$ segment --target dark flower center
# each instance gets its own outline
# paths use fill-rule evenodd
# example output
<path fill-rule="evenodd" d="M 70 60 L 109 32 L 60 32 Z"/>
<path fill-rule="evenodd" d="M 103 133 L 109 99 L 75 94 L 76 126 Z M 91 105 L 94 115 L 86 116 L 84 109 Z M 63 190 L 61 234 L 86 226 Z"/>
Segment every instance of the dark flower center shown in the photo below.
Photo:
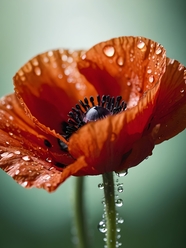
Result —
<path fill-rule="evenodd" d="M 73 110 L 69 112 L 68 116 L 70 117 L 67 122 L 63 122 L 62 125 L 63 136 L 66 140 L 70 139 L 68 138 L 81 127 L 87 123 L 90 122 L 105 118 L 110 115 L 114 115 L 120 112 L 125 110 L 127 105 L 126 102 L 122 101 L 122 96 L 112 97 L 104 95 L 103 95 L 101 99 L 99 95 L 97 97 L 97 104 L 95 104 L 94 100 L 95 99 L 91 96 L 89 100 L 86 98 L 84 98 L 84 101 L 79 101 L 80 104 L 75 104 L 77 105 L 71 109 Z"/>

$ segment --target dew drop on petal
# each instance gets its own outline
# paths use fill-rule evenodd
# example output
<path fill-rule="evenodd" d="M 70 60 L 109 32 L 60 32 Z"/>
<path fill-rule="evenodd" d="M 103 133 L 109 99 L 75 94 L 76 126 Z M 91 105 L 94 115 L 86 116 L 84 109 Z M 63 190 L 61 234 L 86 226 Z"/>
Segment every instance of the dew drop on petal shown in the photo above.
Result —
<path fill-rule="evenodd" d="M 18 170 L 16 170 L 15 173 L 15 175 L 18 175 L 20 171 Z"/>
<path fill-rule="evenodd" d="M 41 74 L 41 69 L 39 67 L 35 67 L 34 70 L 35 74 L 38 76 L 42 75 Z"/>
<path fill-rule="evenodd" d="M 185 90 L 182 88 L 180 91 L 180 93 L 182 93 L 183 94 Z"/>
<path fill-rule="evenodd" d="M 103 49 L 104 54 L 108 57 L 110 57 L 114 56 L 115 51 L 114 47 L 110 45 L 106 45 Z"/>
<path fill-rule="evenodd" d="M 62 74 L 58 74 L 58 78 L 61 79 L 63 78 L 63 75 Z"/>
<path fill-rule="evenodd" d="M 153 71 L 150 69 L 148 69 L 147 72 L 149 74 Z"/>
<path fill-rule="evenodd" d="M 21 158 L 25 161 L 30 161 L 30 160 L 29 156 L 25 156 Z"/>
<path fill-rule="evenodd" d="M 149 82 L 152 83 L 153 83 L 154 79 L 154 76 L 152 75 L 150 76 L 149 77 Z"/>
<path fill-rule="evenodd" d="M 24 187 L 26 187 L 28 183 L 27 181 L 23 182 L 21 185 Z"/>
<path fill-rule="evenodd" d="M 124 65 L 124 61 L 123 57 L 118 57 L 117 59 L 117 63 L 119 66 L 123 66 Z"/>
<path fill-rule="evenodd" d="M 49 164 L 50 163 L 52 162 L 52 158 L 48 157 L 47 156 L 46 160 Z"/>
<path fill-rule="evenodd" d="M 19 155 L 21 153 L 18 149 L 17 151 L 14 151 L 14 154 Z"/>
<path fill-rule="evenodd" d="M 162 48 L 158 47 L 155 53 L 158 55 L 163 51 L 160 49 Z"/>
<path fill-rule="evenodd" d="M 53 51 L 48 51 L 48 55 L 49 57 L 53 56 Z"/>
<path fill-rule="evenodd" d="M 137 44 L 137 46 L 139 49 L 143 49 L 145 47 L 145 43 L 144 42 L 140 40 Z"/>
<path fill-rule="evenodd" d="M 68 58 L 66 54 L 63 54 L 61 58 L 64 62 L 67 61 L 67 57 Z"/>
<path fill-rule="evenodd" d="M 107 230 L 106 226 L 105 221 L 101 220 L 98 225 L 98 230 L 102 233 L 106 233 L 107 231 Z"/>

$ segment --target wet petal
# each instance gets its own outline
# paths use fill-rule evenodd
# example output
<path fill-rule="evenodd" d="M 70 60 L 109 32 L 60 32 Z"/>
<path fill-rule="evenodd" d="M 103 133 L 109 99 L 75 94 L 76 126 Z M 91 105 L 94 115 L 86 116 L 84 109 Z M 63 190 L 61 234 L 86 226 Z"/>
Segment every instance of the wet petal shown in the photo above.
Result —
<path fill-rule="evenodd" d="M 35 126 L 25 114 L 23 110 L 16 100 L 15 95 L 10 95 L 6 97 L 3 97 L 0 101 L 0 167 L 13 177 L 17 182 L 26 187 L 33 187 L 44 188 L 49 191 L 53 190 L 69 176 L 73 173 L 73 167 L 67 166 L 75 161 L 68 152 L 61 149 L 58 142 L 57 137 L 45 133 Z M 60 170 L 62 171 L 57 170 L 60 164 Z"/>
<path fill-rule="evenodd" d="M 83 52 L 84 51 L 71 51 L 62 49 L 60 50 L 50 51 L 39 55 L 35 57 L 23 66 L 14 77 L 15 91 L 19 100 L 22 104 L 29 117 L 42 129 L 46 126 L 49 127 L 59 133 L 62 132 L 61 127 L 61 122 L 67 119 L 67 115 L 71 108 L 71 107 L 75 105 L 79 99 L 81 99 L 86 95 L 96 95 L 94 88 L 86 80 L 79 72 L 76 66 L 76 62 Z"/>
<path fill-rule="evenodd" d="M 78 160 L 79 158 L 83 156 L 88 166 L 83 167 L 83 169 L 78 172 L 78 175 L 96 174 L 100 174 L 111 171 L 115 171 L 123 169 L 124 163 L 123 159 L 128 152 L 132 149 L 135 143 L 142 138 L 143 132 L 147 126 L 148 122 L 152 118 L 152 114 L 154 109 L 158 94 L 159 84 L 155 84 L 157 85 L 143 97 L 139 102 L 137 106 L 127 110 L 120 114 L 114 116 L 110 116 L 105 119 L 94 122 L 89 123 L 80 129 L 77 133 L 73 134 L 69 141 L 69 150 L 73 156 Z M 141 157 L 137 158 L 139 159 L 133 158 L 137 161 L 135 163 L 141 162 Z M 144 159 L 147 155 L 145 150 L 143 155 Z M 154 146 L 151 146 L 153 150 Z M 148 155 L 150 152 L 148 150 Z M 127 163 L 128 165 L 131 163 Z"/>
<path fill-rule="evenodd" d="M 160 143 L 164 141 L 173 137 L 186 128 L 186 68 L 181 64 L 177 61 L 167 58 L 167 68 L 165 73 L 162 78 L 161 83 L 159 95 L 155 111 L 153 121 L 152 119 L 151 125 L 160 124 L 160 129 L 156 136 L 155 143 Z"/>
<path fill-rule="evenodd" d="M 135 106 L 145 91 L 153 88 L 159 79 L 160 80 L 165 70 L 166 61 L 165 50 L 161 45 L 151 40 L 141 37 L 120 37 L 104 42 L 98 44 L 86 52 L 86 54 L 82 56 L 82 60 L 78 64 L 81 73 L 93 84 L 100 95 L 104 94 L 113 96 L 122 95 L 123 99 L 128 103 L 128 108 Z"/>

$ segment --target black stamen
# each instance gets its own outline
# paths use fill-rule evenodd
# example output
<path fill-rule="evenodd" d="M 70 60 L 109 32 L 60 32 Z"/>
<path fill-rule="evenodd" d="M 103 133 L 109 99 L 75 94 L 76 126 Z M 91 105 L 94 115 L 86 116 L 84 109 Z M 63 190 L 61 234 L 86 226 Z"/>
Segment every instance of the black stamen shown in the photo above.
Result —
<path fill-rule="evenodd" d="M 85 97 L 83 101 L 79 100 L 80 104 L 76 104 L 69 113 L 68 115 L 70 118 L 68 119 L 68 123 L 64 123 L 62 124 L 63 132 L 64 132 L 63 136 L 66 140 L 70 139 L 68 138 L 81 127 L 87 123 L 91 121 L 95 121 L 99 119 L 103 119 L 109 115 L 114 115 L 120 112 L 125 110 L 127 105 L 123 100 L 121 103 L 122 97 L 120 96 L 115 97 L 111 97 L 108 95 L 103 95 L 101 99 L 99 95 L 97 97 L 97 104 L 95 104 L 93 95 L 89 99 Z M 92 107 L 91 108 L 89 103 L 91 103 Z M 63 145 L 62 148 L 63 150 Z"/>
<path fill-rule="evenodd" d="M 46 138 L 44 141 L 45 146 L 47 146 L 49 148 L 53 147 L 52 146 L 52 145 Z"/>

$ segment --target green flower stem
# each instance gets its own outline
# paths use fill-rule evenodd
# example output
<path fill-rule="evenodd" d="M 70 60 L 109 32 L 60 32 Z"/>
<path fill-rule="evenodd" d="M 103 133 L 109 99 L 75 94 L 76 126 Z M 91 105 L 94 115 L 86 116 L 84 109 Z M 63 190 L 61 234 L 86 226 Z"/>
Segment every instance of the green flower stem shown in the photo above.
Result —
<path fill-rule="evenodd" d="M 86 248 L 91 246 L 88 243 L 87 231 L 85 217 L 84 201 L 83 197 L 84 183 L 84 177 L 78 177 L 74 180 L 76 180 L 75 185 L 74 205 L 75 219 L 75 223 L 77 234 L 78 239 L 78 243 L 77 247 L 80 248 Z"/>
<path fill-rule="evenodd" d="M 107 234 L 106 239 L 107 237 L 106 245 L 107 243 L 107 248 L 115 248 L 116 246 L 116 218 L 115 199 L 114 184 L 113 177 L 113 173 L 111 172 L 109 173 L 107 173 L 103 174 L 104 193 L 105 198 L 105 202 L 106 220 Z"/>

